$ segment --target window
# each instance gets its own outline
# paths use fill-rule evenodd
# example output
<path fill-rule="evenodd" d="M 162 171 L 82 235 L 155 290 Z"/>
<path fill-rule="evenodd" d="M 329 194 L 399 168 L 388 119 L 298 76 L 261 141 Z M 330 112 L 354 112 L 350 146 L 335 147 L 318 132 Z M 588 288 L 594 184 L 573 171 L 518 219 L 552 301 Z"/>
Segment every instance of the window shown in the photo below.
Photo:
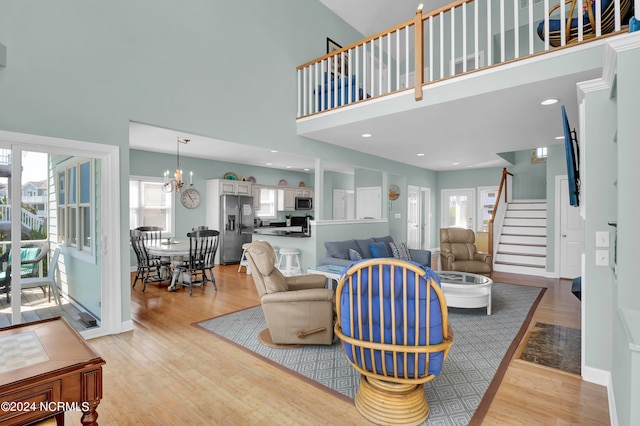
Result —
<path fill-rule="evenodd" d="M 94 161 L 86 158 L 74 158 L 58 165 L 56 169 L 57 176 L 58 210 L 58 242 L 67 246 L 76 248 L 78 252 L 94 255 L 95 250 L 94 243 L 94 211 L 95 205 L 93 191 L 93 181 Z"/>
<path fill-rule="evenodd" d="M 256 216 L 263 218 L 268 218 L 268 219 L 277 217 L 277 189 L 273 188 L 266 188 L 262 187 L 260 191 L 260 209 L 256 211 Z"/>
<path fill-rule="evenodd" d="M 173 236 L 175 232 L 175 224 L 173 203 L 174 199 L 174 192 L 166 193 L 163 189 L 163 182 L 162 178 L 143 177 L 131 177 L 130 184 L 130 228 L 134 229 L 140 226 L 160 226 L 163 230 L 163 235 Z"/>
<path fill-rule="evenodd" d="M 540 148 L 536 148 L 536 149 L 532 151 L 532 163 L 539 162 L 545 162 L 547 159 L 547 147 L 542 147 Z"/>

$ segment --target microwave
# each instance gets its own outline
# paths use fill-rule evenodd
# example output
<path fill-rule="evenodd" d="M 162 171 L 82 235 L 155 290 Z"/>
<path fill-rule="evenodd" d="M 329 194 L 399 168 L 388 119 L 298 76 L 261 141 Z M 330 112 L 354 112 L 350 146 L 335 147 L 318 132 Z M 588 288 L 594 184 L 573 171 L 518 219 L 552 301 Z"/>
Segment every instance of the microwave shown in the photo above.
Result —
<path fill-rule="evenodd" d="M 295 209 L 298 210 L 312 210 L 313 206 L 312 199 L 311 197 L 295 197 Z"/>

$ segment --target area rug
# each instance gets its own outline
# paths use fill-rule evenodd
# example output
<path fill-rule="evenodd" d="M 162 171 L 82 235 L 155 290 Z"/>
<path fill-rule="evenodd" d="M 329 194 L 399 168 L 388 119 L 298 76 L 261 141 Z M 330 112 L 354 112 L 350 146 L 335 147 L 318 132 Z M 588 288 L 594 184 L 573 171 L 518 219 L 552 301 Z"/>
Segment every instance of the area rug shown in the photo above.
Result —
<path fill-rule="evenodd" d="M 430 415 L 425 425 L 466 425 L 475 422 L 483 417 L 500 382 L 507 366 L 526 330 L 532 314 L 539 301 L 544 289 L 527 286 L 493 283 L 492 315 L 486 315 L 486 309 L 449 309 L 450 322 L 454 331 L 455 340 L 448 358 L 440 375 L 425 385 L 425 393 L 430 406 Z M 258 357 L 268 360 L 304 377 L 326 387 L 329 393 L 353 399 L 359 384 L 359 375 L 348 362 L 339 341 L 330 346 L 306 346 L 295 349 L 275 349 L 259 343 L 258 335 L 266 326 L 261 307 L 258 306 L 198 323 L 197 325 L 230 342 L 250 351 Z"/>
<path fill-rule="evenodd" d="M 519 357 L 522 360 L 549 367 L 558 369 L 573 374 L 580 374 L 581 370 L 581 334 L 580 330 L 537 322 L 528 336 L 527 342 L 522 352 Z"/>

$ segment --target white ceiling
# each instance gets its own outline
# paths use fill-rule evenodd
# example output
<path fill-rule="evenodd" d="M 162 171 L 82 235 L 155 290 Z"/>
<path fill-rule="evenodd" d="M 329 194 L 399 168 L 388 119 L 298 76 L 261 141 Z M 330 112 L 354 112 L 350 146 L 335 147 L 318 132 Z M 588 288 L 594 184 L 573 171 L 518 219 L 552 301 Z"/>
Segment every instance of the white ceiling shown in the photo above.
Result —
<path fill-rule="evenodd" d="M 598 77 L 597 71 L 591 71 L 501 91 L 497 91 L 429 107 L 339 126 L 305 135 L 312 138 L 403 163 L 436 171 L 491 167 L 505 167 L 510 165 L 496 154 L 547 146 L 563 142 L 554 138 L 563 134 L 560 117 L 560 105 L 566 104 L 570 122 L 577 124 L 576 83 Z M 176 153 L 177 138 L 191 139 L 190 144 L 180 146 L 180 155 L 206 158 L 222 161 L 293 170 L 315 169 L 315 159 L 281 152 L 275 154 L 268 149 L 245 145 L 133 123 L 130 130 L 130 147 L 155 152 Z M 419 2 L 411 0 L 319 0 L 327 7 L 363 34 L 373 34 L 410 18 L 415 14 Z M 350 166 L 334 163 L 324 163 L 327 170 L 349 172 Z M 549 107 L 542 107 L 539 102 L 550 97 L 558 99 L 558 103 Z M 449 1 L 427 2 L 423 10 L 431 10 Z M 373 137 L 365 139 L 360 136 L 369 132 Z M 216 150 L 206 149 L 215 143 Z"/>

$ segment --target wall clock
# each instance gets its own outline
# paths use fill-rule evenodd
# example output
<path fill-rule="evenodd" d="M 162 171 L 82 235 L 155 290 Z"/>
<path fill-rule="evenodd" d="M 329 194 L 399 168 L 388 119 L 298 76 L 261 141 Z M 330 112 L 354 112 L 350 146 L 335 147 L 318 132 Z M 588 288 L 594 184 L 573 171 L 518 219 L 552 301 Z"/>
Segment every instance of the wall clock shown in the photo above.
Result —
<path fill-rule="evenodd" d="M 186 208 L 193 209 L 199 206 L 201 200 L 199 192 L 196 189 L 190 188 L 181 193 L 181 202 Z"/>
<path fill-rule="evenodd" d="M 397 200 L 400 195 L 400 190 L 398 186 L 394 184 L 390 184 L 388 189 L 389 191 L 389 196 L 388 196 L 391 201 Z"/>

